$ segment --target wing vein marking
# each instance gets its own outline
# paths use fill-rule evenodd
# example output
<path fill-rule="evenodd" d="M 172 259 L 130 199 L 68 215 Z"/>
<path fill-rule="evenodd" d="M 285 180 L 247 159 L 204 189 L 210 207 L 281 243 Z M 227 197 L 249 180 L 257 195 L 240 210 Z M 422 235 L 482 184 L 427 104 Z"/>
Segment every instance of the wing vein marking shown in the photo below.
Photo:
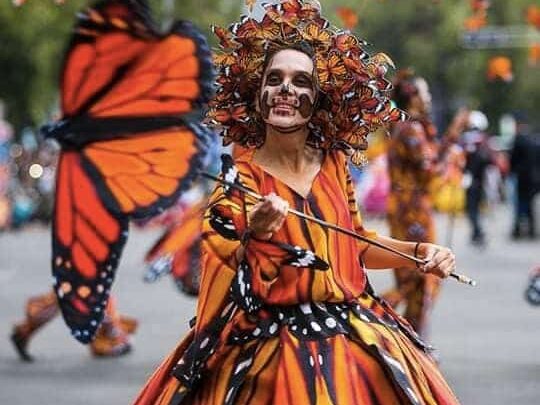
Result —
<path fill-rule="evenodd" d="M 158 176 L 176 180 L 179 179 L 175 176 L 168 175 L 164 174 L 160 174 L 154 170 L 160 165 L 154 164 L 156 163 L 151 161 L 141 156 L 141 152 L 129 152 L 124 152 L 120 154 L 127 155 L 138 158 L 146 163 L 150 166 L 150 170 L 145 174 L 150 173 Z M 93 148 L 102 150 L 108 152 L 112 152 L 103 146 L 94 145 Z M 102 174 L 105 178 L 114 178 L 118 175 L 110 176 L 106 176 Z M 123 173 L 126 175 L 132 175 L 129 173 Z M 149 152 L 153 150 L 151 150 L 144 152 Z M 115 152 L 118 153 L 120 152 Z"/>
<path fill-rule="evenodd" d="M 179 57 L 170 63 L 170 64 L 166 69 L 156 71 L 148 70 L 143 73 L 150 73 L 159 75 L 160 77 L 153 86 L 144 92 L 139 95 L 136 100 L 158 101 L 159 103 L 159 98 L 154 97 L 150 97 L 149 94 L 159 87 L 165 82 L 175 80 L 179 80 L 174 78 L 167 79 L 166 75 L 168 70 L 176 63 L 186 58 L 185 54 L 184 56 Z M 134 101 L 134 99 L 130 99 L 124 101 L 113 104 L 108 105 L 99 109 L 95 109 L 94 112 L 98 114 L 107 110 L 115 108 L 126 105 L 126 104 Z M 196 81 L 199 85 L 200 74 L 199 77 L 191 79 L 183 79 L 189 81 Z M 187 99 L 180 97 L 170 97 L 170 99 L 181 101 Z M 110 91 L 114 91 L 114 85 L 110 90 Z M 195 56 L 193 53 L 189 56 Z M 201 88 L 200 84 L 198 87 Z"/>
<path fill-rule="evenodd" d="M 80 212 L 79 215 L 85 222 L 95 233 L 107 247 L 109 251 L 108 256 L 110 255 L 110 249 L 111 243 L 107 240 L 105 235 L 98 229 L 88 216 L 87 217 L 84 213 Z"/>

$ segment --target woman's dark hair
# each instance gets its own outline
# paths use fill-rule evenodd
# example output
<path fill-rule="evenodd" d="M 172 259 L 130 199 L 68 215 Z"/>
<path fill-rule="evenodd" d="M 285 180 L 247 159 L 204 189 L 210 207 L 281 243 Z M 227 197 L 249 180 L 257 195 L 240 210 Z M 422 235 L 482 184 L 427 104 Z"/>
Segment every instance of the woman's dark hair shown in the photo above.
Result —
<path fill-rule="evenodd" d="M 415 76 L 413 71 L 408 69 L 407 70 L 399 71 L 396 75 L 393 85 L 393 93 L 392 98 L 396 104 L 398 108 L 405 110 L 407 109 L 412 98 L 414 96 L 418 94 L 418 88 L 416 82 L 419 77 Z"/>
<path fill-rule="evenodd" d="M 283 50 L 295 50 L 301 52 L 305 54 L 315 63 L 315 51 L 313 47 L 308 42 L 304 41 L 301 41 L 289 44 L 285 43 L 277 44 L 272 44 L 273 46 L 269 48 L 266 54 L 263 65 L 263 72 L 265 71 L 273 57 L 279 52 Z M 315 67 L 314 70 L 315 73 Z"/>

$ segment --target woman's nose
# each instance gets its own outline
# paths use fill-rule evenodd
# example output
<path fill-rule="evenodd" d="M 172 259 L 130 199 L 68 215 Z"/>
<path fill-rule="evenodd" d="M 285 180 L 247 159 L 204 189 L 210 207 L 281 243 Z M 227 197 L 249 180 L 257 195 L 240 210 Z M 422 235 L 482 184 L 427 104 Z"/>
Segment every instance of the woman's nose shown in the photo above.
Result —
<path fill-rule="evenodd" d="M 280 94 L 290 94 L 290 88 L 289 83 L 283 83 L 280 87 Z"/>

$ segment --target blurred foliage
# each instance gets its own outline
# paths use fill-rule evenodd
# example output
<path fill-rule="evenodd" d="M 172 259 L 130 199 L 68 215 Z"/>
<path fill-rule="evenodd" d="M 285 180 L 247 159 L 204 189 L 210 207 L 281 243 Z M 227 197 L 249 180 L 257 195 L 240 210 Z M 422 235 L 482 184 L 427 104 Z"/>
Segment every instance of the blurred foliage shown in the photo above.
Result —
<path fill-rule="evenodd" d="M 437 107 L 435 112 L 439 122 L 447 121 L 456 108 L 464 105 L 486 111 L 495 130 L 496 120 L 502 113 L 514 110 L 527 110 L 531 118 L 535 118 L 535 112 L 540 106 L 540 67 L 529 66 L 527 59 L 527 48 L 488 50 L 468 50 L 463 48 L 460 42 L 464 21 L 470 14 L 470 0 L 322 0 L 324 14 L 337 25 L 342 25 L 336 13 L 339 7 L 348 7 L 357 13 L 359 22 L 354 32 L 372 44 L 371 51 L 383 51 L 391 56 L 398 67 L 412 67 L 431 83 Z M 63 57 L 63 52 L 77 10 L 88 3 L 83 0 L 67 0 L 60 6 L 49 0 L 29 0 L 20 8 L 13 7 L 8 0 L 0 2 L 0 73 L 0 96 L 7 104 L 9 118 L 19 130 L 24 125 L 40 125 L 54 111 L 57 104 L 58 73 Z M 211 43 L 215 45 L 210 28 L 211 24 L 226 25 L 237 20 L 243 8 L 243 0 L 149 0 L 158 21 L 170 22 L 171 16 L 192 20 L 211 38 Z M 488 25 L 525 25 L 524 9 L 537 0 L 492 0 L 492 5 L 488 12 Z M 514 82 L 487 82 L 486 71 L 488 58 L 504 54 L 512 59 L 514 67 Z"/>
<path fill-rule="evenodd" d="M 371 50 L 387 52 L 399 68 L 412 67 L 416 73 L 426 78 L 431 86 L 435 101 L 435 113 L 438 123 L 446 123 L 458 108 L 464 106 L 485 111 L 490 119 L 490 130 L 496 132 L 499 117 L 505 113 L 519 110 L 528 112 L 529 117 L 540 126 L 540 115 L 535 113 L 540 107 L 540 66 L 528 66 L 528 48 L 470 50 L 463 47 L 461 41 L 465 19 L 471 15 L 470 0 L 324 0 L 325 13 L 330 16 L 340 6 L 349 6 L 359 13 L 359 23 L 355 30 L 358 35 L 372 44 Z M 488 25 L 503 26 L 526 24 L 525 9 L 538 0 L 492 0 L 488 15 Z M 488 60 L 497 55 L 510 56 L 514 67 L 514 80 L 509 83 L 488 81 L 486 75 Z M 335 14 L 333 21 L 339 25 L 339 20 Z"/>

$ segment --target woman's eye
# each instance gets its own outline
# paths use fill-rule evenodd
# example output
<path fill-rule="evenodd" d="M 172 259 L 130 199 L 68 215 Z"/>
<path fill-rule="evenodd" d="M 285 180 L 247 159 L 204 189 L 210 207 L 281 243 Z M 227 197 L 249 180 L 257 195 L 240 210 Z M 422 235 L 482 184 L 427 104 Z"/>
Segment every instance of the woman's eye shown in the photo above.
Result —
<path fill-rule="evenodd" d="M 269 75 L 266 81 L 267 85 L 274 86 L 278 85 L 281 83 L 281 79 L 279 76 L 275 75 Z"/>
<path fill-rule="evenodd" d="M 311 87 L 311 80 L 303 76 L 302 76 L 295 78 L 294 82 L 297 86 L 304 87 Z"/>

